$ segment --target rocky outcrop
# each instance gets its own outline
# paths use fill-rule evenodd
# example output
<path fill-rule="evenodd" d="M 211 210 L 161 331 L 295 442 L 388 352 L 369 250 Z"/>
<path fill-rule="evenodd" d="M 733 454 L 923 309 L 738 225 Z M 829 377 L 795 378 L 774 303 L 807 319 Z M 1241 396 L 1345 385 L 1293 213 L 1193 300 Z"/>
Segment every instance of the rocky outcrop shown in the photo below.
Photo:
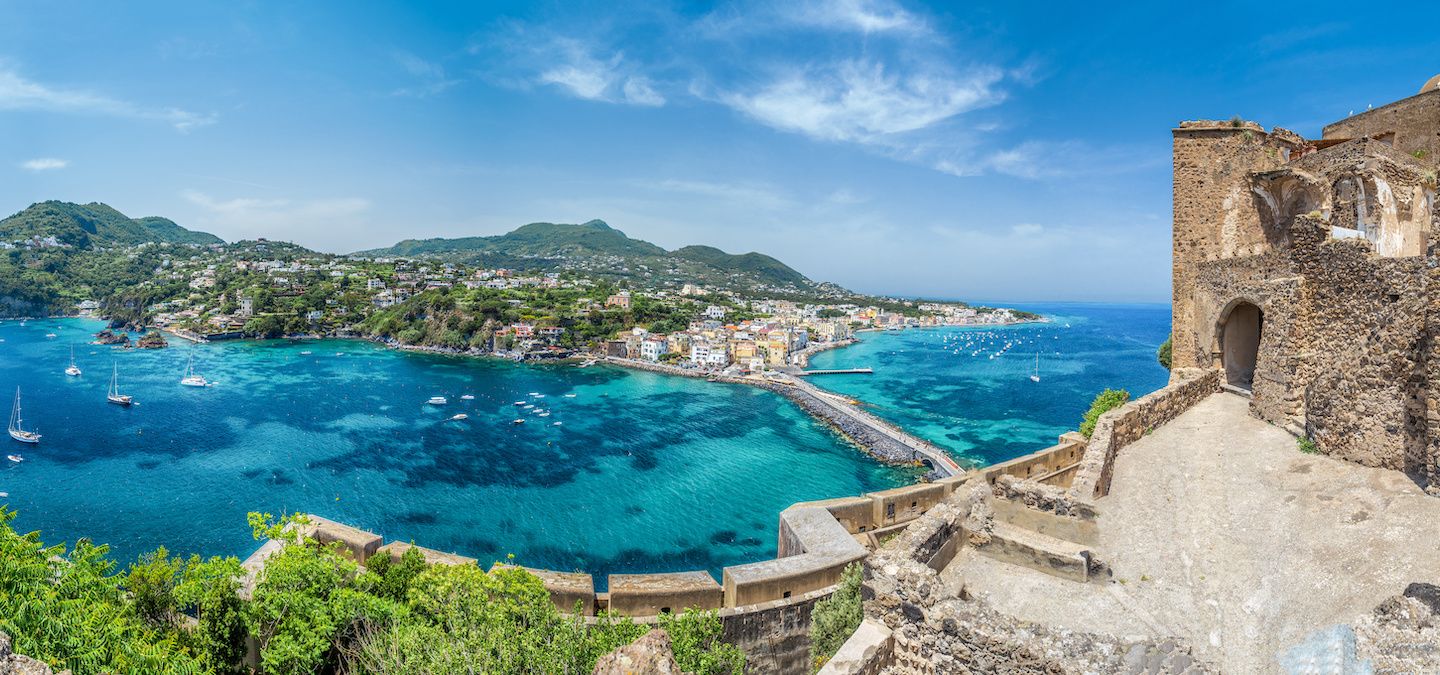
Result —
<path fill-rule="evenodd" d="M 592 675 L 684 675 L 675 660 L 670 638 L 665 630 L 656 628 L 650 631 L 629 645 L 621 647 L 599 659 Z"/>
<path fill-rule="evenodd" d="M 69 669 L 57 674 L 46 664 L 30 657 L 13 653 L 11 636 L 0 631 L 0 675 L 71 675 Z"/>

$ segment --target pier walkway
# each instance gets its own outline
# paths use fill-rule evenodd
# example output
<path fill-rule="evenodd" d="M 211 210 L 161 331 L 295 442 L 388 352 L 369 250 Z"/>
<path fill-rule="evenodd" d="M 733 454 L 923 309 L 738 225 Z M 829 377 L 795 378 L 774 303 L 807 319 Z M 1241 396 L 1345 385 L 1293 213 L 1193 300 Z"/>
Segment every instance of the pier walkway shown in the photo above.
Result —
<path fill-rule="evenodd" d="M 914 460 L 927 462 L 940 478 L 963 475 L 965 471 L 944 451 L 928 442 L 911 435 L 857 407 L 849 398 L 822 389 L 794 377 L 791 385 L 797 389 L 809 394 L 832 412 L 902 445 L 910 451 Z"/>
<path fill-rule="evenodd" d="M 869 367 L 862 368 L 840 369 L 821 369 L 801 371 L 799 374 L 803 376 L 818 375 L 841 374 L 873 374 L 873 369 Z"/>

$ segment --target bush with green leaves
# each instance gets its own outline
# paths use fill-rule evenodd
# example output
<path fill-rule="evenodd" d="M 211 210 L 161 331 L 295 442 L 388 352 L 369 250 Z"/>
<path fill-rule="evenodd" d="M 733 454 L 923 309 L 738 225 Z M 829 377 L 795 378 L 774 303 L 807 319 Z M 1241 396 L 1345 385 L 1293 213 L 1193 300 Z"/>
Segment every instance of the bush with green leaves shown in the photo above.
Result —
<path fill-rule="evenodd" d="M 94 545 L 82 539 L 67 551 L 63 545 L 45 546 L 37 533 L 19 534 L 10 527 L 16 513 L 0 505 L 0 630 L 12 636 L 14 651 L 45 662 L 56 670 L 69 669 L 76 675 L 127 673 L 184 674 L 205 672 L 201 664 L 172 632 L 146 624 L 120 584 L 125 577 L 113 573 L 116 564 L 107 558 L 108 547 Z"/>
<path fill-rule="evenodd" d="M 863 620 L 863 611 L 860 589 L 863 573 L 860 563 L 852 563 L 843 570 L 840 584 L 831 596 L 817 602 L 812 610 L 810 633 L 810 655 L 813 666 L 817 669 L 830 659 L 858 628 Z"/>
<path fill-rule="evenodd" d="M 1103 414 L 1111 410 L 1122 406 L 1129 401 L 1130 395 L 1127 390 L 1119 390 L 1107 388 L 1096 397 L 1089 408 L 1084 414 L 1079 430 L 1081 434 L 1088 438 L 1092 435 L 1099 419 Z"/>
<path fill-rule="evenodd" d="M 1168 370 L 1172 369 L 1172 359 L 1173 337 L 1167 337 L 1166 341 L 1160 345 L 1157 351 L 1157 359 L 1160 364 Z"/>

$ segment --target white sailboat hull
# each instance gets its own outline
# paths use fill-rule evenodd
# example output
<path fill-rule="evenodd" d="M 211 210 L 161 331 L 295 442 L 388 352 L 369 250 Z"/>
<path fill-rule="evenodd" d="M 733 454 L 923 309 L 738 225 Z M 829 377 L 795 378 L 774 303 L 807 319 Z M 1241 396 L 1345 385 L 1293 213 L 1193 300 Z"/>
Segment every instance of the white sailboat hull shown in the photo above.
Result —
<path fill-rule="evenodd" d="M 19 442 L 29 444 L 38 444 L 41 438 L 40 434 L 15 430 L 11 429 L 8 433 L 12 439 Z"/>

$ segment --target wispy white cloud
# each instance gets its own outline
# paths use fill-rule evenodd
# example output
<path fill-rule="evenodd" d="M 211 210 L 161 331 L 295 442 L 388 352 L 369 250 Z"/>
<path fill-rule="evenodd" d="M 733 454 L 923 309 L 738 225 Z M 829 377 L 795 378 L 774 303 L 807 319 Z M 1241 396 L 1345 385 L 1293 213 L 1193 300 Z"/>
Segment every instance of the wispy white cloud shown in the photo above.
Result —
<path fill-rule="evenodd" d="M 981 67 L 965 73 L 930 72 L 925 70 L 902 72 L 884 65 L 881 61 L 844 60 L 832 65 L 792 69 L 752 89 L 718 93 L 717 100 L 766 125 L 828 141 L 882 142 L 883 137 L 924 129 L 961 113 L 1002 102 L 1006 95 L 996 87 L 1004 75 L 998 68 Z"/>
<path fill-rule="evenodd" d="M 166 122 L 182 133 L 215 123 L 219 117 L 212 113 L 202 114 L 174 107 L 152 108 L 81 89 L 54 87 L 26 79 L 8 64 L 0 63 L 0 110 L 39 110 L 83 114 L 96 114 Z"/>
<path fill-rule="evenodd" d="M 36 158 L 21 163 L 20 167 L 26 170 L 34 172 L 57 170 L 62 169 L 68 166 L 69 160 L 54 158 Z"/>
<path fill-rule="evenodd" d="M 647 77 L 636 72 L 636 66 L 626 61 L 623 53 L 617 51 L 603 58 L 596 56 L 594 47 L 572 38 L 555 38 L 545 51 L 559 62 L 545 68 L 536 76 L 536 81 L 543 84 L 556 85 L 576 97 L 588 100 L 656 107 L 666 104 L 666 98 L 657 92 L 652 81 Z"/>
<path fill-rule="evenodd" d="M 930 29 L 924 20 L 895 3 L 882 0 L 818 0 L 791 5 L 784 12 L 794 23 L 822 28 L 856 31 L 864 33 L 876 33 L 893 32 L 915 34 L 929 33 Z"/>

